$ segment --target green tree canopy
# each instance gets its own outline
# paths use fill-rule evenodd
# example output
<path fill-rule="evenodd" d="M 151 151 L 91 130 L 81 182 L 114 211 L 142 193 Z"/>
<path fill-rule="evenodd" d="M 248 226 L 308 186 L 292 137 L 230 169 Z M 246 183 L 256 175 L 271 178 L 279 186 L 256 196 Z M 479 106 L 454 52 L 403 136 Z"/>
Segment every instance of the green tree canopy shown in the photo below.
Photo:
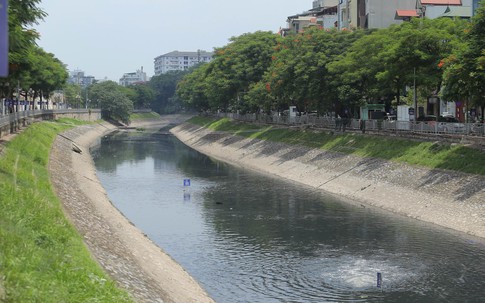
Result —
<path fill-rule="evenodd" d="M 106 82 L 97 83 L 92 86 L 90 90 L 90 96 L 91 100 L 100 106 L 103 118 L 119 121 L 129 124 L 130 120 L 130 116 L 133 110 L 133 102 L 128 98 L 129 90 L 112 81 L 104 81 Z"/>
<path fill-rule="evenodd" d="M 26 74 L 25 78 L 22 79 L 24 90 L 33 89 L 35 99 L 38 95 L 41 99 L 44 97 L 48 98 L 51 92 L 62 87 L 68 78 L 68 74 L 63 64 L 51 53 L 47 53 L 41 48 L 36 47 L 28 54 L 31 56 L 29 60 L 32 62 L 32 67 Z"/>
<path fill-rule="evenodd" d="M 390 106 L 392 101 L 401 102 L 401 97 L 408 94 L 407 89 L 416 85 L 423 96 L 432 96 L 440 90 L 443 76 L 443 60 L 464 47 L 463 38 L 466 21 L 442 18 L 432 20 L 415 18 L 410 21 L 384 29 L 347 31 L 323 30 L 316 27 L 306 29 L 301 33 L 282 38 L 272 33 L 258 32 L 233 38 L 228 45 L 217 50 L 213 61 L 193 71 L 178 84 L 177 94 L 187 105 L 200 110 L 246 111 L 255 112 L 287 109 L 289 105 L 296 105 L 299 111 L 339 112 L 339 108 L 354 108 L 365 102 L 385 102 Z M 476 37 L 474 56 L 477 69 L 485 64 L 482 41 Z M 470 30 L 470 37 L 484 35 L 478 30 Z M 471 75 L 478 75 L 480 71 L 476 70 Z"/>
<path fill-rule="evenodd" d="M 149 86 L 154 92 L 153 100 L 150 106 L 152 110 L 161 114 L 166 113 L 172 113 L 182 108 L 182 104 L 178 99 L 176 93 L 177 86 L 183 77 L 189 73 L 186 71 L 170 71 L 170 72 L 156 76 L 155 76 L 150 79 Z"/>
<path fill-rule="evenodd" d="M 206 63 L 201 65 L 195 69 L 190 73 L 184 76 L 181 81 L 179 81 L 177 85 L 176 92 L 177 96 L 181 99 L 185 106 L 200 111 L 206 111 L 210 109 L 209 102 L 209 98 L 207 94 L 207 87 L 206 78 L 209 71 L 210 64 Z"/>
<path fill-rule="evenodd" d="M 268 90 L 277 102 L 277 107 L 286 109 L 290 105 L 296 105 L 299 111 L 306 111 L 323 110 L 331 108 L 338 99 L 338 96 L 331 86 L 334 75 L 329 72 L 329 65 L 351 45 L 362 32 L 338 31 L 334 30 L 326 31 L 315 27 L 306 30 L 299 34 L 287 37 L 277 46 L 272 58 L 272 64 L 265 75 L 264 79 Z"/>
<path fill-rule="evenodd" d="M 337 75 L 335 85 L 341 94 L 349 94 L 351 98 L 369 102 L 379 102 L 383 99 L 390 101 L 396 99 L 400 104 L 400 98 L 404 93 L 404 87 L 413 87 L 414 81 L 426 90 L 425 94 L 429 95 L 439 90 L 441 83 L 442 71 L 439 67 L 439 62 L 444 58 L 450 55 L 460 44 L 461 39 L 460 35 L 465 23 L 459 20 L 453 20 L 445 18 L 429 20 L 416 18 L 400 25 L 374 31 L 358 40 L 340 57 L 330 65 L 331 71 Z"/>
<path fill-rule="evenodd" d="M 148 109 L 154 101 L 155 97 L 155 92 L 149 85 L 145 84 L 136 84 L 138 85 L 133 85 L 128 87 L 133 91 L 132 97 L 133 103 L 135 109 Z"/>
<path fill-rule="evenodd" d="M 203 66 L 201 71 L 196 71 L 182 81 L 179 87 L 179 94 L 186 102 L 194 104 L 200 109 L 207 107 L 212 109 L 237 110 L 241 95 L 248 91 L 251 85 L 261 80 L 263 75 L 271 64 L 272 55 L 279 39 L 279 36 L 270 32 L 260 32 L 244 34 L 238 37 L 232 37 L 229 44 L 222 48 L 216 49 L 213 61 Z M 188 89 L 187 84 L 196 86 Z M 204 83 L 195 83 L 200 81 Z"/>
<path fill-rule="evenodd" d="M 444 87 L 441 93 L 442 97 L 449 100 L 455 100 L 470 101 L 471 105 L 480 106 L 482 110 L 481 116 L 484 117 L 485 99 L 485 1 L 481 1 L 480 5 L 469 27 L 465 32 L 465 44 L 461 47 L 456 49 L 454 53 L 449 56 L 442 62 L 442 66 L 445 70 L 443 77 Z"/>
<path fill-rule="evenodd" d="M 38 0 L 23 0 L 21 1 L 9 1 L 9 68 L 9 76 L 0 80 L 0 97 L 12 97 L 18 85 L 25 94 L 29 91 L 33 91 L 34 97 L 47 97 L 53 90 L 62 88 L 68 76 L 65 66 L 52 54 L 46 52 L 36 45 L 36 41 L 40 35 L 31 27 L 44 19 L 47 14 L 37 6 L 42 1 Z"/>

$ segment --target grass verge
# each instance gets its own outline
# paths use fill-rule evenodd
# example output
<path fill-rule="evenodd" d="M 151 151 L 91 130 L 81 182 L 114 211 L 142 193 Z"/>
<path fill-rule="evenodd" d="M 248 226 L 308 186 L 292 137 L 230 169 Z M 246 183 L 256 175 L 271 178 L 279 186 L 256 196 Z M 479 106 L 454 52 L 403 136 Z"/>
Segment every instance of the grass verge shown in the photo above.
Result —
<path fill-rule="evenodd" d="M 57 134 L 80 123 L 71 119 L 63 119 L 57 122 L 46 122 L 34 123 L 8 143 L 0 160 L 0 302 L 132 302 L 127 293 L 119 289 L 92 258 L 78 233 L 65 217 L 59 200 L 54 193 L 49 180 L 48 163 L 50 148 Z"/>
<path fill-rule="evenodd" d="M 218 119 L 203 117 L 192 117 L 188 122 L 218 131 L 223 131 L 250 138 L 280 142 L 348 154 L 364 157 L 372 157 L 435 169 L 445 169 L 474 174 L 485 175 L 485 154 L 479 150 L 462 145 L 439 142 L 422 142 L 392 137 L 365 135 L 356 133 L 334 134 L 312 130 L 296 130 L 272 126 L 251 124 L 236 122 L 226 118 Z"/>
<path fill-rule="evenodd" d="M 141 113 L 133 113 L 130 115 L 130 119 L 131 121 L 140 120 L 147 120 L 156 119 L 160 118 L 160 115 L 158 113 L 152 112 L 145 112 Z"/>

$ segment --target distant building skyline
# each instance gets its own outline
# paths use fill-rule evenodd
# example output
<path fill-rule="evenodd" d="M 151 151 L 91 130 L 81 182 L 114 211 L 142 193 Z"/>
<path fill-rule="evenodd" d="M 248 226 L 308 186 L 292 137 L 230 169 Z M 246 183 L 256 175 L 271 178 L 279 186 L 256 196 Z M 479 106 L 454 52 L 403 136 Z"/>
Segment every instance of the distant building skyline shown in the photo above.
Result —
<path fill-rule="evenodd" d="M 135 72 L 132 72 L 123 74 L 122 78 L 120 78 L 119 83 L 122 86 L 127 86 L 135 84 L 147 82 L 148 78 L 146 74 L 143 70 L 143 65 L 140 69 Z"/>
<path fill-rule="evenodd" d="M 86 76 L 84 71 L 77 69 L 69 72 L 69 77 L 67 81 L 68 83 L 80 85 L 82 87 L 86 87 L 90 85 L 94 84 L 95 80 L 94 76 Z"/>
<path fill-rule="evenodd" d="M 167 73 L 167 72 L 180 70 L 181 71 L 189 69 L 191 67 L 204 62 L 206 63 L 211 61 L 214 53 L 201 50 L 196 51 L 173 51 L 157 57 L 154 60 L 154 64 L 155 76 Z"/>

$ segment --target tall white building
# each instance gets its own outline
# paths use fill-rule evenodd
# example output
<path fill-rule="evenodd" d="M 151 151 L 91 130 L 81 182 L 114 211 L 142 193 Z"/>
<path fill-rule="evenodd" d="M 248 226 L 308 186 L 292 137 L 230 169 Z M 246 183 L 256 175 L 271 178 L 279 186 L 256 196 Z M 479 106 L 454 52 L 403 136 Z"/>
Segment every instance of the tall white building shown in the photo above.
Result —
<path fill-rule="evenodd" d="M 193 66 L 203 62 L 210 62 L 212 59 L 214 53 L 200 50 L 195 52 L 185 52 L 175 51 L 159 56 L 154 59 L 154 66 L 155 76 L 159 75 L 164 74 L 170 71 L 175 71 L 179 70 L 181 71 L 186 70 Z"/>
<path fill-rule="evenodd" d="M 147 76 L 145 72 L 143 71 L 143 67 L 141 67 L 141 69 L 131 73 L 125 73 L 121 79 L 119 80 L 119 84 L 122 86 L 128 86 L 133 84 L 147 82 Z"/>

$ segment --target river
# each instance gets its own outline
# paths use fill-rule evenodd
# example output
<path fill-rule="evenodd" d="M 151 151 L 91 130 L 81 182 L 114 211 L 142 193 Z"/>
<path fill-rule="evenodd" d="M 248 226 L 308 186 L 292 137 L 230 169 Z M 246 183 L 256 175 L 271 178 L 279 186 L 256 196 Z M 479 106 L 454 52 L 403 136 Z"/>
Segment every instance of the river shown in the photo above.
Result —
<path fill-rule="evenodd" d="M 122 213 L 187 270 L 217 302 L 255 302 L 485 302 L 485 246 L 483 241 L 415 220 L 401 217 L 357 203 L 348 203 L 337 198 L 306 187 L 216 161 L 189 148 L 168 133 L 138 133 L 120 132 L 103 138 L 100 144 L 92 149 L 98 176 L 113 203 Z"/>

